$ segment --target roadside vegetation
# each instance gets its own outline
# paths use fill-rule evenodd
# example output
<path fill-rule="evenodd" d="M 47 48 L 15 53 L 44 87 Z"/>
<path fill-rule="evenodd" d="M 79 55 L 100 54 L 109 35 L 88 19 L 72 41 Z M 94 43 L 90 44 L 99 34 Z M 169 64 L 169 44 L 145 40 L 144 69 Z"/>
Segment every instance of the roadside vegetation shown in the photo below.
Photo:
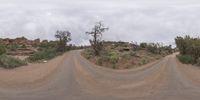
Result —
<path fill-rule="evenodd" d="M 67 51 L 70 50 L 70 46 L 67 45 L 67 43 L 71 41 L 71 33 L 68 31 L 57 31 L 55 35 L 55 37 L 57 40 L 58 41 L 53 41 L 46 43 L 44 43 L 40 44 L 38 51 L 28 58 L 26 59 L 30 62 L 39 62 L 49 60 L 57 56 L 62 54 Z"/>
<path fill-rule="evenodd" d="M 29 62 L 40 62 L 44 61 L 49 60 L 57 56 L 62 54 L 64 52 L 57 52 L 55 48 L 44 48 L 46 49 L 39 50 L 39 51 L 35 53 L 27 59 Z"/>
<path fill-rule="evenodd" d="M 173 53 L 171 46 L 157 46 L 152 49 L 152 43 L 148 44 L 149 43 L 145 43 L 148 45 L 144 47 L 143 46 L 131 43 L 125 42 L 104 41 L 102 42 L 103 46 L 103 51 L 102 49 L 97 57 L 92 47 L 85 49 L 82 53 L 82 54 L 85 58 L 98 65 L 109 68 L 114 69 L 128 69 L 138 67 L 154 61 L 159 59 L 165 56 Z M 158 43 L 155 44 L 158 45 Z"/>
<path fill-rule="evenodd" d="M 2 67 L 6 69 L 11 69 L 21 66 L 27 65 L 27 62 L 19 59 L 18 58 L 14 58 L 14 57 L 3 54 L 4 55 L 0 55 L 0 67 Z"/>
<path fill-rule="evenodd" d="M 25 65 L 27 64 L 26 61 L 23 61 L 19 59 L 15 58 L 11 56 L 6 55 L 6 47 L 5 46 L 1 44 L 0 47 L 0 67 L 7 69 L 10 69 Z"/>
<path fill-rule="evenodd" d="M 191 36 L 188 35 L 184 37 L 176 37 L 175 40 L 177 47 L 179 50 L 180 54 L 178 55 L 177 56 L 177 57 L 182 63 L 187 64 L 191 64 L 200 66 L 200 40 L 199 36 L 198 38 L 189 37 Z"/>
<path fill-rule="evenodd" d="M 55 35 L 56 41 L 46 41 L 39 43 L 39 45 L 31 45 L 13 43 L 9 44 L 4 44 L 0 42 L 0 67 L 7 69 L 11 69 L 22 66 L 26 65 L 29 63 L 41 62 L 45 62 L 57 56 L 61 55 L 65 52 L 72 49 L 77 49 L 77 47 L 72 45 L 68 45 L 68 42 L 72 41 L 71 40 L 71 33 L 68 31 L 57 31 Z M 29 56 L 25 58 L 27 59 L 19 59 L 18 57 L 19 55 L 22 56 L 28 55 Z M 22 41 L 24 41 L 23 39 Z M 23 38 L 24 40 L 24 37 Z M 19 39 L 18 40 L 19 42 Z"/>
<path fill-rule="evenodd" d="M 139 43 L 141 44 L 125 42 L 119 41 L 120 42 L 110 41 L 103 41 L 102 38 L 104 32 L 108 30 L 108 28 L 104 26 L 102 22 L 99 22 L 95 24 L 91 32 L 85 32 L 93 38 L 90 41 L 91 47 L 88 48 L 83 51 L 82 54 L 85 58 L 98 65 L 103 66 L 108 68 L 117 69 L 127 69 L 137 67 L 143 65 L 161 58 L 169 54 L 173 53 L 173 51 L 171 47 L 171 45 L 167 46 L 164 46 L 160 43 Z"/>

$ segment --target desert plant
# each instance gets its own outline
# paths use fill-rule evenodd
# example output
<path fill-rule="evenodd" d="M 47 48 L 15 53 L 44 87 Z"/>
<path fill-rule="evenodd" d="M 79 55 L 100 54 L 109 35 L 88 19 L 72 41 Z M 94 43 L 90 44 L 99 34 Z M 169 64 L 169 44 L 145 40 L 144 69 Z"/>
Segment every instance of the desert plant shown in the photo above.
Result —
<path fill-rule="evenodd" d="M 86 59 L 90 59 L 93 55 L 93 50 L 92 50 L 89 48 L 88 48 L 84 50 L 83 55 Z"/>
<path fill-rule="evenodd" d="M 6 49 L 5 46 L 1 45 L 0 46 L 0 55 L 5 54 L 6 53 Z"/>
<path fill-rule="evenodd" d="M 58 46 L 57 50 L 63 52 L 66 50 L 67 43 L 71 41 L 71 33 L 68 31 L 57 31 L 55 35 L 55 37 L 58 39 L 59 43 L 58 41 Z"/>
<path fill-rule="evenodd" d="M 36 62 L 42 60 L 48 60 L 54 58 L 54 57 L 59 55 L 63 53 L 59 52 L 56 52 L 58 51 L 54 48 L 47 48 L 42 50 L 38 52 L 37 52 L 31 56 L 27 59 L 29 62 Z"/>
<path fill-rule="evenodd" d="M 102 35 L 102 33 L 106 31 L 107 30 L 109 29 L 105 27 L 104 26 L 102 23 L 103 22 L 100 22 L 96 23 L 96 24 L 92 30 L 91 32 L 86 32 L 86 34 L 88 34 L 92 36 L 93 38 L 94 39 L 90 40 L 90 43 L 94 51 L 96 57 L 97 56 L 99 55 L 101 50 L 102 50 L 103 44 L 102 43 L 104 42 L 101 41 Z"/>
<path fill-rule="evenodd" d="M 4 55 L 5 54 L 1 55 L 0 56 L 0 67 L 7 69 L 10 69 L 15 68 L 21 66 L 27 65 L 27 63 L 26 62 L 16 58 L 14 58 L 10 56 Z"/>
<path fill-rule="evenodd" d="M 188 55 L 178 55 L 177 57 L 182 63 L 187 64 L 194 64 L 195 60 L 192 56 Z"/>
<path fill-rule="evenodd" d="M 151 52 L 156 54 L 157 52 L 158 54 L 158 45 L 154 43 L 149 43 L 147 46 L 147 50 Z"/>
<path fill-rule="evenodd" d="M 197 63 L 200 56 L 200 38 L 193 38 L 187 35 L 188 36 L 182 37 L 176 37 L 175 40 L 177 47 L 179 50 L 181 55 L 183 55 L 188 56 L 188 55 L 192 57 L 194 61 L 190 63 Z"/>
<path fill-rule="evenodd" d="M 123 52 L 119 55 L 124 59 L 129 59 L 133 56 L 135 56 L 135 53 L 132 51 L 128 52 Z"/>
<path fill-rule="evenodd" d="M 129 51 L 129 55 L 132 56 L 137 56 L 136 52 L 131 51 L 130 53 Z"/>
<path fill-rule="evenodd" d="M 147 62 L 144 58 L 142 61 L 142 65 L 146 64 Z"/>
<path fill-rule="evenodd" d="M 47 43 L 42 43 L 39 45 L 40 51 L 41 49 L 52 48 L 57 48 L 58 46 L 58 41 L 51 41 Z"/>
<path fill-rule="evenodd" d="M 147 47 L 147 43 L 143 42 L 144 43 L 140 43 L 140 47 L 142 48 L 146 48 Z"/>
<path fill-rule="evenodd" d="M 117 63 L 119 59 L 119 55 L 115 52 L 111 52 L 109 55 L 109 59 L 112 64 L 116 64 Z"/>
<path fill-rule="evenodd" d="M 188 47 L 189 45 L 189 41 L 187 40 L 190 40 L 190 36 L 185 36 L 185 38 L 181 37 L 176 37 L 175 40 L 177 47 L 179 48 L 180 54 L 185 55 Z"/>
<path fill-rule="evenodd" d="M 16 51 L 19 47 L 19 45 L 15 44 L 10 44 L 12 45 L 7 45 L 6 48 L 11 51 Z"/>
<path fill-rule="evenodd" d="M 21 47 L 22 48 L 27 48 L 27 46 L 23 44 Z"/>

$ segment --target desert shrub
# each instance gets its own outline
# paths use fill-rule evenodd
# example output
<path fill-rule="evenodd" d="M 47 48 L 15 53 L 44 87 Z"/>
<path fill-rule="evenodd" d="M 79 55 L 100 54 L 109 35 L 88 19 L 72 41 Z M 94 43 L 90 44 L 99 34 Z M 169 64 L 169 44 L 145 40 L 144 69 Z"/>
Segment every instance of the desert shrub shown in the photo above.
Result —
<path fill-rule="evenodd" d="M 41 48 L 56 48 L 58 44 L 58 41 L 51 41 L 47 43 L 42 43 L 38 46 Z"/>
<path fill-rule="evenodd" d="M 165 51 L 166 51 L 167 54 L 172 54 L 173 52 L 172 45 L 168 45 L 170 46 L 164 46 L 160 48 L 163 49 Z"/>
<path fill-rule="evenodd" d="M 140 43 L 140 47 L 142 48 L 146 48 L 147 47 L 147 43 Z"/>
<path fill-rule="evenodd" d="M 21 44 L 21 48 L 27 48 L 27 46 L 23 44 L 22 46 Z"/>
<path fill-rule="evenodd" d="M 119 57 L 118 53 L 114 52 L 110 52 L 112 53 L 109 53 L 109 60 L 112 64 L 116 64 L 118 62 L 119 58 Z"/>
<path fill-rule="evenodd" d="M 19 47 L 19 45 L 15 44 L 10 44 L 12 45 L 7 45 L 6 48 L 10 51 L 16 51 Z"/>
<path fill-rule="evenodd" d="M 151 52 L 156 54 L 157 52 L 158 54 L 158 48 L 157 44 L 153 43 L 151 43 L 147 45 L 147 50 Z"/>
<path fill-rule="evenodd" d="M 55 48 L 46 48 L 48 49 L 44 49 L 38 52 L 37 52 L 28 58 L 28 61 L 31 62 L 36 62 L 42 60 L 48 60 L 54 58 L 54 57 L 59 55 L 63 53 L 57 52 Z"/>
<path fill-rule="evenodd" d="M 0 67 L 7 69 L 10 69 L 25 65 L 27 65 L 27 63 L 26 62 L 16 58 L 14 58 L 10 56 L 4 55 L 0 55 Z"/>
<path fill-rule="evenodd" d="M 191 56 L 194 60 L 195 61 L 191 63 L 198 63 L 198 60 L 200 56 L 200 40 L 199 36 L 198 38 L 193 38 L 189 36 L 184 36 L 186 37 L 176 37 L 175 40 L 177 47 L 179 50 L 181 55 L 187 55 Z"/>
<path fill-rule="evenodd" d="M 136 52 L 131 51 L 129 54 L 131 56 L 136 56 Z"/>
<path fill-rule="evenodd" d="M 103 54 L 99 57 L 101 57 L 103 61 L 109 61 L 110 59 L 110 54 L 108 53 L 109 54 L 106 53 L 104 54 Z"/>
<path fill-rule="evenodd" d="M 83 52 L 83 56 L 87 59 L 90 59 L 94 54 L 92 49 L 88 48 L 89 49 L 85 49 Z"/>
<path fill-rule="evenodd" d="M 142 64 L 146 64 L 147 62 L 144 58 L 142 61 Z"/>
<path fill-rule="evenodd" d="M 6 48 L 2 45 L 0 45 L 0 55 L 4 54 L 5 52 L 6 54 Z"/>
<path fill-rule="evenodd" d="M 177 57 L 182 63 L 187 64 L 192 64 L 196 61 L 195 60 L 192 56 L 188 55 L 178 55 Z"/>
<path fill-rule="evenodd" d="M 132 56 L 130 52 L 123 52 L 121 55 L 122 58 L 125 59 L 130 59 L 131 57 Z"/>
<path fill-rule="evenodd" d="M 141 43 L 140 46 L 140 48 L 145 48 L 150 52 L 156 54 L 164 54 L 162 53 L 167 54 L 171 54 L 172 52 L 172 46 L 171 45 L 167 46 L 165 46 L 161 43 Z"/>
<path fill-rule="evenodd" d="M 189 43 L 191 39 L 190 40 L 190 36 L 187 36 L 183 37 L 176 37 L 175 39 L 176 45 L 180 52 L 180 54 L 185 55 L 187 54 L 187 48 L 192 44 Z"/>

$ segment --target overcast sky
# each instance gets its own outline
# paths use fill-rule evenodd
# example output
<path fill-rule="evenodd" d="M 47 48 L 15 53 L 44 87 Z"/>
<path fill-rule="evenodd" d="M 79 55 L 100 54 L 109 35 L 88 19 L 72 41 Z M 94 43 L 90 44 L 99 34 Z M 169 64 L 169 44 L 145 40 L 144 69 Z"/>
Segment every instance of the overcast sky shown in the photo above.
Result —
<path fill-rule="evenodd" d="M 111 29 L 105 33 L 103 37 L 104 40 L 115 40 L 144 42 L 163 42 L 167 44 L 173 43 L 176 36 L 179 35 L 183 36 L 184 35 L 189 34 L 193 36 L 200 36 L 200 2 L 197 0 L 0 0 L 0 37 L 7 38 L 5 37 L 14 38 L 20 36 L 24 36 L 30 39 L 40 38 L 43 39 L 54 39 L 54 35 L 56 30 L 69 30 L 72 34 L 73 43 L 79 45 L 84 44 L 88 44 L 89 37 L 85 33 L 86 31 L 90 31 L 95 22 L 99 21 L 103 21 L 105 25 Z"/>

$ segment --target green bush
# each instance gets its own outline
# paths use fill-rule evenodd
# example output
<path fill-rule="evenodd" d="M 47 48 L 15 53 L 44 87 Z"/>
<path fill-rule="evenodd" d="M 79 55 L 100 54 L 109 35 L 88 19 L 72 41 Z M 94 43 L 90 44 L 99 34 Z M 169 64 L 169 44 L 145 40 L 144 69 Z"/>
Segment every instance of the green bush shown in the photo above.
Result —
<path fill-rule="evenodd" d="M 134 53 L 132 52 L 123 52 L 122 54 L 121 52 L 121 57 L 124 59 L 130 59 L 133 55 L 134 57 Z"/>
<path fill-rule="evenodd" d="M 155 54 L 157 54 L 159 50 L 158 45 L 154 43 L 151 43 L 147 45 L 147 50 Z"/>
<path fill-rule="evenodd" d="M 51 41 L 47 43 L 42 43 L 38 46 L 41 48 L 56 48 L 58 43 L 57 41 Z"/>
<path fill-rule="evenodd" d="M 111 63 L 116 64 L 117 63 L 119 59 L 119 55 L 115 52 L 111 52 L 109 55 L 109 59 Z"/>
<path fill-rule="evenodd" d="M 27 63 L 26 62 L 16 58 L 14 58 L 10 56 L 5 55 L 1 55 L 0 58 L 0 67 L 2 67 L 6 69 L 10 69 L 25 65 L 27 65 Z"/>
<path fill-rule="evenodd" d="M 56 49 L 54 48 L 47 48 L 42 50 L 38 52 L 37 52 L 28 58 L 28 61 L 31 62 L 36 62 L 42 60 L 48 60 L 54 58 L 56 56 L 60 55 L 61 53 L 56 51 Z"/>
<path fill-rule="evenodd" d="M 83 55 L 84 55 L 86 59 L 90 59 L 94 54 L 93 55 L 93 50 L 89 48 L 87 49 L 85 49 L 83 53 Z"/>
<path fill-rule="evenodd" d="M 129 54 L 131 56 L 137 56 L 136 52 L 131 51 Z"/>
<path fill-rule="evenodd" d="M 4 54 L 5 52 L 6 54 L 6 48 L 2 45 L 0 45 L 0 55 Z"/>
<path fill-rule="evenodd" d="M 142 48 L 146 48 L 148 44 L 146 43 L 140 43 L 140 47 Z"/>
<path fill-rule="evenodd" d="M 147 64 L 149 62 L 145 59 L 142 60 L 142 65 Z"/>
<path fill-rule="evenodd" d="M 22 46 L 21 44 L 21 48 L 27 48 L 27 46 L 23 44 Z"/>
<path fill-rule="evenodd" d="M 182 63 L 187 64 L 194 64 L 195 62 L 195 60 L 192 56 L 188 55 L 178 55 L 177 57 Z"/>
<path fill-rule="evenodd" d="M 16 51 L 19 47 L 19 45 L 15 44 L 11 44 L 13 45 L 8 45 L 6 48 L 10 51 Z"/>
<path fill-rule="evenodd" d="M 190 55 L 192 59 L 193 58 L 194 60 L 190 63 L 194 64 L 197 64 L 198 66 L 200 55 L 200 39 L 199 37 L 195 38 L 191 37 L 188 35 L 184 37 L 176 37 L 175 40 L 177 47 L 179 50 L 181 55 Z"/>

